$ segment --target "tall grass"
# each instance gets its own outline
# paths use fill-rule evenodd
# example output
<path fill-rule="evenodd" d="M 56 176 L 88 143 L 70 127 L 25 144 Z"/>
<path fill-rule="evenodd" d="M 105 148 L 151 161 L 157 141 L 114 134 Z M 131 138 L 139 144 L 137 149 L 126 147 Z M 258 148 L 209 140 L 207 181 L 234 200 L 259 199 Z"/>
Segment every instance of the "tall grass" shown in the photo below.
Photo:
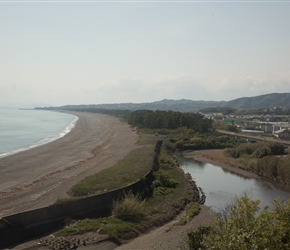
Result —
<path fill-rule="evenodd" d="M 143 201 L 140 195 L 135 195 L 131 192 L 128 192 L 123 199 L 114 202 L 113 204 L 112 215 L 117 218 L 122 220 L 129 221 L 139 221 L 145 217 L 144 205 L 145 201 L 144 199 Z"/>

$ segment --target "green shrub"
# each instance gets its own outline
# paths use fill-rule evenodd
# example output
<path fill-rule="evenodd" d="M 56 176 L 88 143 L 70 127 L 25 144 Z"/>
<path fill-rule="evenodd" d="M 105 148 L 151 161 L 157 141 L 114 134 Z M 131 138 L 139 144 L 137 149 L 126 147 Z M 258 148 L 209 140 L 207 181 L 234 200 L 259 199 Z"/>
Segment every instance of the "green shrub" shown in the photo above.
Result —
<path fill-rule="evenodd" d="M 271 151 L 273 155 L 284 155 L 285 153 L 285 148 L 283 144 L 281 143 L 276 142 L 274 143 L 270 143 L 269 146 Z"/>
<path fill-rule="evenodd" d="M 152 185 L 154 189 L 155 188 L 159 187 L 172 188 L 176 188 L 179 184 L 179 182 L 169 177 L 164 171 L 160 170 L 154 173 L 155 180 L 154 180 Z"/>
<path fill-rule="evenodd" d="M 191 234 L 189 245 L 197 242 L 201 245 L 197 246 L 201 249 L 215 249 L 219 250 L 244 249 L 271 249 L 275 250 L 286 249 L 290 249 L 290 230 L 289 226 L 290 220 L 290 199 L 285 203 L 279 200 L 274 200 L 273 203 L 274 207 L 270 212 L 267 207 L 260 211 L 259 200 L 255 201 L 250 199 L 247 195 L 243 195 L 242 197 L 237 199 L 218 215 L 216 220 L 210 228 L 209 233 L 198 235 Z M 198 248 L 190 248 L 194 250 Z M 202 241 L 200 244 L 200 237 Z"/>
<path fill-rule="evenodd" d="M 266 156 L 275 155 L 280 155 L 285 154 L 285 149 L 283 145 L 284 144 L 279 143 L 263 142 L 259 142 L 255 143 L 245 143 L 241 144 L 235 148 L 225 149 L 225 154 L 229 156 L 234 158 L 238 158 L 242 156 L 250 156 L 260 158 L 262 158 Z"/>
<path fill-rule="evenodd" d="M 188 241 L 189 249 L 192 250 L 204 249 L 202 245 L 202 243 L 204 236 L 208 234 L 210 230 L 210 227 L 200 227 L 194 232 L 189 232 L 188 235 L 189 239 Z"/>
<path fill-rule="evenodd" d="M 200 208 L 199 203 L 195 202 L 192 202 L 188 204 L 186 210 L 186 215 L 188 218 L 192 218 L 198 214 L 199 214 L 200 210 Z"/>
<path fill-rule="evenodd" d="M 145 201 L 141 199 L 141 195 L 135 195 L 131 192 L 128 192 L 122 200 L 115 201 L 113 204 L 112 215 L 117 218 L 122 220 L 129 221 L 138 221 L 144 218 L 145 217 L 145 213 L 143 210 L 144 203 Z"/>
<path fill-rule="evenodd" d="M 254 156 L 258 158 L 263 158 L 263 157 L 272 155 L 272 153 L 270 147 L 269 147 L 265 145 L 262 146 L 258 148 L 257 149 L 254 153 Z"/>
<path fill-rule="evenodd" d="M 170 188 L 160 187 L 155 187 L 153 190 L 153 196 L 164 196 L 168 194 L 173 192 L 174 189 Z"/>
<path fill-rule="evenodd" d="M 167 153 L 163 152 L 161 152 L 161 153 L 158 157 L 158 163 L 160 167 L 160 168 L 167 169 L 172 169 L 174 167 L 174 163 L 172 161 L 170 157 Z"/>
<path fill-rule="evenodd" d="M 121 220 L 117 218 L 113 217 L 107 217 L 109 218 L 91 219 L 85 219 L 77 222 L 70 226 L 68 226 L 54 234 L 58 237 L 62 236 L 63 237 L 76 235 L 80 235 L 84 234 L 88 232 L 96 232 L 107 235 L 113 241 L 119 244 L 121 239 L 128 238 L 137 237 L 138 233 L 135 228 L 133 223 Z"/>

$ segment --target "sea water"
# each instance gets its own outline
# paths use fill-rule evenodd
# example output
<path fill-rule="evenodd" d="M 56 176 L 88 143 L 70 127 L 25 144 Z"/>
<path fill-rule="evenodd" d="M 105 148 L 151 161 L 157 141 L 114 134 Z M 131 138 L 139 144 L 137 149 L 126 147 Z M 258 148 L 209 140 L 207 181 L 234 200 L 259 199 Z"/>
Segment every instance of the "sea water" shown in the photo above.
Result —
<path fill-rule="evenodd" d="M 45 144 L 62 137 L 70 131 L 75 125 L 78 118 L 76 116 L 60 112 L 55 112 L 43 110 L 26 110 L 7 108 L 0 108 L 0 158 L 22 151 L 27 150 Z"/>

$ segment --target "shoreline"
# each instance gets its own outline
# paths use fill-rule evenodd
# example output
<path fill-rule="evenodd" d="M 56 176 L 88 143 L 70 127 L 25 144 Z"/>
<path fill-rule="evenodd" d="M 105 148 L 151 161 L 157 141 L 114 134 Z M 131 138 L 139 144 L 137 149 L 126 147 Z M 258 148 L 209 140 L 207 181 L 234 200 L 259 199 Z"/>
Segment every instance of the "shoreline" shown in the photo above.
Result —
<path fill-rule="evenodd" d="M 272 180 L 259 175 L 253 172 L 248 171 L 244 169 L 243 165 L 236 159 L 224 156 L 223 153 L 223 149 L 211 149 L 207 150 L 200 150 L 188 152 L 183 155 L 184 157 L 189 158 L 202 162 L 209 163 L 215 166 L 243 176 L 247 178 L 251 178 L 260 180 L 275 186 L 275 187 L 280 189 L 286 192 L 290 192 L 290 186 L 286 186 L 280 183 L 276 182 Z"/>
<path fill-rule="evenodd" d="M 27 151 L 38 147 L 43 146 L 50 143 L 62 138 L 63 137 L 67 134 L 71 132 L 71 130 L 73 130 L 77 123 L 79 118 L 78 116 L 72 113 L 61 111 L 61 113 L 65 113 L 69 115 L 73 116 L 73 120 L 68 123 L 65 127 L 54 136 L 52 137 L 48 137 L 41 139 L 34 144 L 30 145 L 20 148 L 16 149 L 0 154 L 0 160 L 3 158 L 11 156 L 21 152 Z M 57 111 L 49 111 L 52 112 L 59 112 Z"/>
<path fill-rule="evenodd" d="M 135 130 L 134 132 L 127 123 L 122 122 L 117 118 L 102 114 L 79 112 L 66 112 L 75 116 L 80 117 L 72 130 L 64 136 L 49 143 L 5 157 L 0 159 L 0 216 L 3 217 L 12 214 L 51 205 L 58 199 L 64 198 L 68 197 L 67 192 L 72 186 L 87 176 L 95 174 L 114 165 L 132 150 L 138 147 L 137 142 L 138 136 Z"/>

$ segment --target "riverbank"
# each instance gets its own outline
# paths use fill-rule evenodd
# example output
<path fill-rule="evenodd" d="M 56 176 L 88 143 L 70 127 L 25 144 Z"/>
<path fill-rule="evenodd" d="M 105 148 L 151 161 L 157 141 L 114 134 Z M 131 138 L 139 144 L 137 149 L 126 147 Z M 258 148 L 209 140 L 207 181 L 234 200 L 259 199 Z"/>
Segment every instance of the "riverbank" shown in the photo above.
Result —
<path fill-rule="evenodd" d="M 223 168 L 239 174 L 249 178 L 253 178 L 260 179 L 261 177 L 254 173 L 247 171 L 242 168 L 244 168 L 239 161 L 239 160 L 233 158 L 227 157 L 223 154 L 223 149 L 213 149 L 211 150 L 199 150 L 185 153 L 183 157 L 191 158 L 195 160 L 212 164 Z"/>
<path fill-rule="evenodd" d="M 181 216 L 183 216 L 184 212 L 179 215 L 172 221 L 167 224 L 137 238 L 132 240 L 128 243 L 116 248 L 117 250 L 136 249 L 140 250 L 151 249 L 167 249 L 171 250 L 178 249 L 184 249 L 184 250 L 189 248 L 187 242 L 188 238 L 187 233 L 196 230 L 201 226 L 209 226 L 213 221 L 215 216 L 213 211 L 207 206 L 201 205 L 201 212 L 185 225 L 178 225 L 176 224 Z M 238 162 L 234 159 L 224 156 L 223 150 L 201 150 L 197 151 L 188 152 L 182 156 L 189 158 L 193 158 L 195 160 L 212 164 L 242 175 L 249 178 L 254 178 L 259 179 L 260 177 L 253 173 L 244 170 L 238 167 Z"/>
<path fill-rule="evenodd" d="M 138 147 L 137 142 L 138 136 L 136 132 L 131 129 L 129 125 L 120 121 L 114 117 L 101 114 L 75 112 L 73 114 L 79 117 L 75 127 L 67 134 L 63 137 L 57 140 L 39 147 L 0 159 L 0 216 L 3 217 L 12 214 L 51 205 L 58 199 L 67 197 L 67 191 L 75 184 L 87 176 L 95 174 L 114 165 L 132 150 Z"/>

